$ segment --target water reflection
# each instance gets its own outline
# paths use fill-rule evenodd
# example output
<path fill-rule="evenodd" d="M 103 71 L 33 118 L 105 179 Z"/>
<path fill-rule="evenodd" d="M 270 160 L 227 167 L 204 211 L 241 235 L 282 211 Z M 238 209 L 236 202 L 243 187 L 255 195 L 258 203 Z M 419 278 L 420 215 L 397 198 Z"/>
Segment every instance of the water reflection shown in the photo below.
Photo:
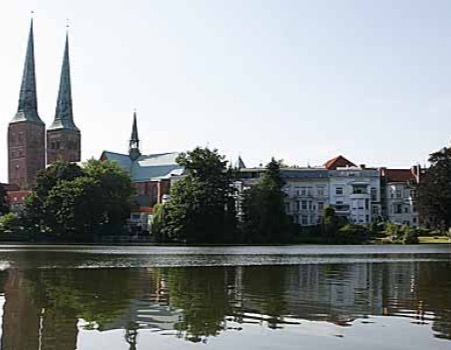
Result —
<path fill-rule="evenodd" d="M 395 316 L 408 319 L 411 324 L 410 331 L 415 331 L 416 327 L 430 327 L 436 338 L 451 339 L 451 265 L 449 261 L 423 262 L 339 264 L 320 264 L 284 266 L 216 267 L 131 268 L 99 269 L 44 269 L 12 267 L 0 273 L 0 287 L 4 297 L 1 348 L 5 350 L 64 349 L 77 349 L 77 340 L 82 332 L 96 332 L 107 335 L 110 330 L 122 329 L 125 348 L 137 349 L 141 332 L 153 332 L 157 337 L 166 334 L 191 342 L 208 343 L 211 337 L 234 332 L 245 332 L 246 324 L 279 331 L 287 327 L 302 327 L 305 321 L 322 321 L 342 327 L 353 327 L 357 322 L 371 324 L 373 316 Z"/>

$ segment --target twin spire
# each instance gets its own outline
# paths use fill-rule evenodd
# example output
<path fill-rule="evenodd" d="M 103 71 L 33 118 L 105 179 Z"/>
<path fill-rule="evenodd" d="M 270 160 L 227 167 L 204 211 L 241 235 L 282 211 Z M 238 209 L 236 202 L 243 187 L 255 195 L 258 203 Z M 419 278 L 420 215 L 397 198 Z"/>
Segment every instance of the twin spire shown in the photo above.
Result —
<path fill-rule="evenodd" d="M 29 121 L 40 124 L 44 124 L 38 115 L 36 81 L 34 51 L 33 18 L 31 20 L 25 62 L 21 86 L 18 106 L 18 110 L 12 121 L 13 122 Z M 63 129 L 78 130 L 73 120 L 70 72 L 68 34 L 66 34 L 66 40 L 62 66 L 59 90 L 55 116 L 55 118 L 49 129 Z"/>
<path fill-rule="evenodd" d="M 44 124 L 38 115 L 37 104 L 36 81 L 35 71 L 34 48 L 33 25 L 33 19 L 31 22 L 28 40 L 26 55 L 20 91 L 18 106 L 18 110 L 12 121 L 13 122 L 29 121 L 40 124 Z"/>

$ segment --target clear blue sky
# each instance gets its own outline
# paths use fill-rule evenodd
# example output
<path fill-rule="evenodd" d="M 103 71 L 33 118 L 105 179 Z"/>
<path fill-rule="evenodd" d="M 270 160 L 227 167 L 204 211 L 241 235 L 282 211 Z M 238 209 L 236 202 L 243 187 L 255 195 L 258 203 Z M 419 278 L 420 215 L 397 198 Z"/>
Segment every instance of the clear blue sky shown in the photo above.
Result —
<path fill-rule="evenodd" d="M 70 47 L 75 120 L 82 132 L 82 158 L 99 157 L 103 149 L 126 153 L 130 135 L 133 109 L 137 108 L 143 153 L 189 150 L 197 145 L 215 147 L 229 157 L 241 156 L 249 166 L 267 162 L 271 156 L 284 159 L 288 164 L 317 165 L 340 153 L 355 162 L 376 166 L 408 167 L 417 162 L 424 163 L 429 153 L 448 144 L 451 139 L 451 1 L 447 0 L 308 0 L 201 0 L 94 0 L 22 0 L 0 2 L 0 180 L 7 180 L 6 136 L 8 123 L 16 111 L 31 10 L 35 11 L 35 46 L 40 117 L 49 125 L 54 115 L 64 41 L 66 18 L 70 19 Z"/>

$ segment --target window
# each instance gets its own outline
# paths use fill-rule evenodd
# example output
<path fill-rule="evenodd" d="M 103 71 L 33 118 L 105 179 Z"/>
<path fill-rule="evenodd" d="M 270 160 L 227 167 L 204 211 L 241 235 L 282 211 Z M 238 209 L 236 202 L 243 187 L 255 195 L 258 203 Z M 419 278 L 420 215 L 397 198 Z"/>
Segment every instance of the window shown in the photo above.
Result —
<path fill-rule="evenodd" d="M 417 218 L 414 217 L 412 220 L 414 224 L 415 223 L 416 225 L 417 222 Z"/>
<path fill-rule="evenodd" d="M 335 194 L 338 195 L 343 195 L 343 187 L 336 187 L 335 190 Z"/>
<path fill-rule="evenodd" d="M 324 196 L 324 187 L 318 187 L 317 190 L 317 195 L 320 196 Z"/>
<path fill-rule="evenodd" d="M 396 189 L 396 198 L 402 198 L 402 193 L 401 189 Z"/>
<path fill-rule="evenodd" d="M 299 210 L 300 208 L 300 203 L 301 202 L 297 201 L 295 203 L 295 210 Z"/>
<path fill-rule="evenodd" d="M 301 205 L 302 210 L 307 210 L 307 201 L 303 201 L 302 200 Z"/>
<path fill-rule="evenodd" d="M 405 213 L 408 213 L 409 212 L 409 208 L 407 207 L 405 207 L 404 210 Z"/>
<path fill-rule="evenodd" d="M 305 187 L 301 187 L 301 195 L 303 196 L 307 195 L 307 188 Z"/>
<path fill-rule="evenodd" d="M 365 185 L 353 185 L 353 194 L 367 194 L 367 186 Z"/>
<path fill-rule="evenodd" d="M 324 208 L 324 203 L 322 202 L 318 202 L 318 211 L 321 211 L 322 212 Z"/>
<path fill-rule="evenodd" d="M 301 217 L 301 221 L 302 225 L 307 225 L 308 223 L 308 217 L 304 215 Z"/>
<path fill-rule="evenodd" d="M 402 212 L 402 204 L 395 204 L 394 207 L 394 213 L 397 214 L 401 214 Z"/>
<path fill-rule="evenodd" d="M 371 200 L 373 201 L 377 201 L 377 189 L 373 187 L 370 189 L 371 193 Z"/>

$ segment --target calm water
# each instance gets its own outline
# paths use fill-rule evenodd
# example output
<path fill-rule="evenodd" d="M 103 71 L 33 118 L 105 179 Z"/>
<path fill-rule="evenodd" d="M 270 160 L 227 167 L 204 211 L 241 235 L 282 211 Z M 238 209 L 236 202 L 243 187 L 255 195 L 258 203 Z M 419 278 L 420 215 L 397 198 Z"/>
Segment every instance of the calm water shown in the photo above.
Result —
<path fill-rule="evenodd" d="M 1 346 L 2 350 L 87 349 L 377 349 L 451 349 L 451 245 L 436 246 L 230 247 L 226 248 L 98 247 L 48 247 L 0 246 L 0 301 L 2 305 Z"/>

